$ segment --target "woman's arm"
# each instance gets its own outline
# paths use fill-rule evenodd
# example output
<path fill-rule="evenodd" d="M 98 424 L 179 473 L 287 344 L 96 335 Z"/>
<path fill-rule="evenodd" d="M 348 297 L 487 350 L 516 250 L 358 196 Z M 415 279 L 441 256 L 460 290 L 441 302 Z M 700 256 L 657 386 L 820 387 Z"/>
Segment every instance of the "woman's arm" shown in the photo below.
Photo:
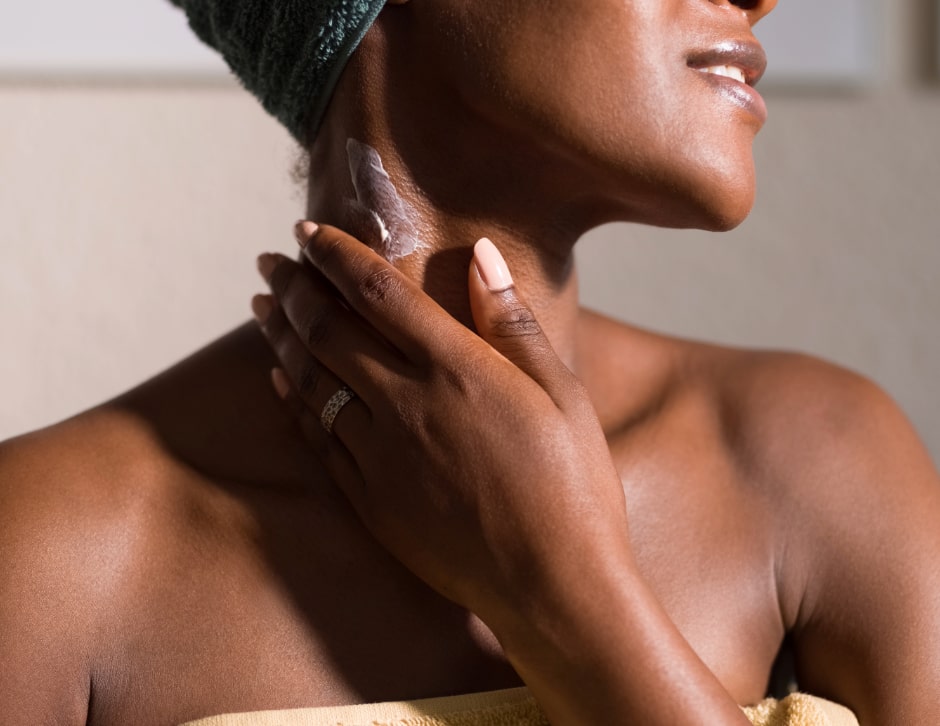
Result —
<path fill-rule="evenodd" d="M 678 632 L 638 573 L 631 551 L 622 486 L 595 414 L 580 384 L 556 357 L 532 315 L 511 284 L 505 265 L 492 246 L 479 244 L 470 275 L 470 294 L 479 338 L 452 319 L 411 282 L 359 242 L 332 228 L 323 228 L 302 238 L 313 275 L 285 258 L 264 256 L 259 263 L 279 305 L 262 298 L 255 302 L 263 327 L 294 385 L 277 380 L 280 391 L 291 399 L 313 446 L 374 536 L 395 556 L 438 591 L 478 614 L 498 636 L 510 659 L 554 723 L 746 724 L 743 713 Z M 319 412 L 344 382 L 358 395 L 339 412 L 331 435 L 320 425 Z"/>
<path fill-rule="evenodd" d="M 557 598 L 536 603 L 532 616 L 519 611 L 517 627 L 496 632 L 508 657 L 554 724 L 748 724 L 741 710 L 682 637 L 635 568 L 626 568 L 596 581 L 573 574 Z"/>
<path fill-rule="evenodd" d="M 795 513 L 788 522 L 787 541 L 794 543 L 780 563 L 787 580 L 807 582 L 798 601 L 786 604 L 793 616 L 800 687 L 852 707 L 862 724 L 940 724 L 940 477 L 911 425 L 891 399 L 871 383 L 855 375 L 815 361 L 792 361 L 786 374 L 771 372 L 763 384 L 772 388 L 780 403 L 764 402 L 765 413 L 774 423 L 766 429 L 768 440 L 758 446 L 779 470 L 784 465 L 791 473 L 786 486 L 780 486 L 780 509 Z"/>
<path fill-rule="evenodd" d="M 91 670 L 96 657 L 100 630 L 98 616 L 103 608 L 114 609 L 114 601 L 101 593 L 107 577 L 101 570 L 102 548 L 118 551 L 121 547 L 104 536 L 93 515 L 95 507 L 84 468 L 101 466 L 62 446 L 62 439 L 36 434 L 0 443 L 0 722 L 7 724 L 86 724 L 92 688 Z"/>

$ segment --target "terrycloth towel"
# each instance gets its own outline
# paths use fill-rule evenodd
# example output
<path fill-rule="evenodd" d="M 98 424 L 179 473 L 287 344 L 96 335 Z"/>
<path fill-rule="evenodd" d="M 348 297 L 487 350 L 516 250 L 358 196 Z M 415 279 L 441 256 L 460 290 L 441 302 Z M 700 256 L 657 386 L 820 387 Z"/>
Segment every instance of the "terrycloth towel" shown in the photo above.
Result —
<path fill-rule="evenodd" d="M 267 111 L 279 119 L 299 142 L 308 143 L 318 128 L 335 86 L 346 63 L 384 6 L 386 0 L 170 0 L 187 12 L 190 25 L 200 39 L 220 52 L 234 73 L 248 90 L 258 97 Z"/>
<path fill-rule="evenodd" d="M 525 687 L 495 692 L 408 702 L 340 707 L 258 712 L 213 717 L 187 723 L 182 726 L 551 726 Z M 753 726 L 858 726 L 857 720 L 847 709 L 824 700 L 795 693 L 782 701 L 768 700 L 754 707 L 743 709 Z"/>
<path fill-rule="evenodd" d="M 846 708 L 826 700 L 802 694 L 794 694 L 781 701 L 769 699 L 756 706 L 743 709 L 754 726 L 858 726 L 858 722 L 853 713 Z"/>

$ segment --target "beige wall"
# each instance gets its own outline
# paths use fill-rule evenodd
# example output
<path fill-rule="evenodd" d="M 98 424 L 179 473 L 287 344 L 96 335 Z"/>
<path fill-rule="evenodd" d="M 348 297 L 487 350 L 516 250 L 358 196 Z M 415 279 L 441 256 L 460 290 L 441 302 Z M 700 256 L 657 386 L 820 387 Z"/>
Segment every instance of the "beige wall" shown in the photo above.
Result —
<path fill-rule="evenodd" d="M 295 151 L 288 137 L 235 86 L 60 86 L 0 84 L 0 213 L 4 238 L 0 247 L 0 438 L 51 422 L 127 389 L 246 318 L 249 296 L 260 287 L 254 271 L 254 254 L 265 249 L 292 250 L 290 226 L 302 211 L 301 194 L 289 177 Z M 580 251 L 584 300 L 631 322 L 679 334 L 744 345 L 795 348 L 819 354 L 866 373 L 887 388 L 910 414 L 938 459 L 940 454 L 940 340 L 936 318 L 940 304 L 940 91 L 923 82 L 922 43 L 906 44 L 898 40 L 914 33 L 912 18 L 900 10 L 885 22 L 894 40 L 885 45 L 884 77 L 867 90 L 853 94 L 768 92 L 773 119 L 757 144 L 761 196 L 752 218 L 734 234 L 716 235 L 616 226 L 593 232 Z"/>
<path fill-rule="evenodd" d="M 4 237 L 0 250 L 0 328 L 4 347 L 0 360 L 0 437 L 54 421 L 120 392 L 174 362 L 248 316 L 250 295 L 260 289 L 253 262 L 259 250 L 292 248 L 291 226 L 303 209 L 298 191 L 289 178 L 294 150 L 288 137 L 237 87 L 57 88 L 49 85 L 0 88 L 0 214 Z"/>

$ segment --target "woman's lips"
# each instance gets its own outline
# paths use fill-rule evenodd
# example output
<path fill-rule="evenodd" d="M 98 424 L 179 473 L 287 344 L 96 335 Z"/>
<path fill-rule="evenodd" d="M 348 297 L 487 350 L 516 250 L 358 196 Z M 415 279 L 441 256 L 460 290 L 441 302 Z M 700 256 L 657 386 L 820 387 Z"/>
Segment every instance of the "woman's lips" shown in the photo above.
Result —
<path fill-rule="evenodd" d="M 734 78 L 714 73 L 699 70 L 694 71 L 726 99 L 751 114 L 763 125 L 768 120 L 768 110 L 764 99 L 756 89 Z"/>
<path fill-rule="evenodd" d="M 687 60 L 688 67 L 698 74 L 725 98 L 751 114 L 763 125 L 768 117 L 767 106 L 762 97 L 754 88 L 766 69 L 767 63 L 766 55 L 760 44 L 752 38 L 733 40 L 690 54 Z"/>

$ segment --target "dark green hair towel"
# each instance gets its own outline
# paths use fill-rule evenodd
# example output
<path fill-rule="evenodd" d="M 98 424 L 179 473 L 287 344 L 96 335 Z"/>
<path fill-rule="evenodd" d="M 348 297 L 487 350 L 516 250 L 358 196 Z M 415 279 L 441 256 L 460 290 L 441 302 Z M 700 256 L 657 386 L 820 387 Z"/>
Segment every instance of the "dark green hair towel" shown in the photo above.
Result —
<path fill-rule="evenodd" d="M 318 129 L 335 86 L 346 63 L 384 6 L 386 0 L 170 0 L 187 12 L 190 25 L 199 38 L 220 52 L 241 83 L 259 99 L 266 110 L 280 120 L 297 140 L 303 144 L 310 142 Z"/>

